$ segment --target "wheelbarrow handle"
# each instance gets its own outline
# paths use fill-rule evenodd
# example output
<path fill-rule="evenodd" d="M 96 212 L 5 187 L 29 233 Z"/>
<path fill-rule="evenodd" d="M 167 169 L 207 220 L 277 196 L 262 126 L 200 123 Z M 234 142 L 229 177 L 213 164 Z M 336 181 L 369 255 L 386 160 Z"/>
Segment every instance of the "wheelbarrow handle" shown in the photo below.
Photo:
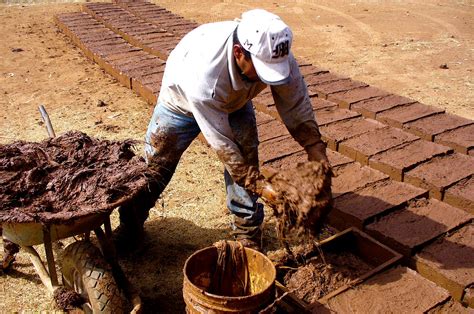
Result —
<path fill-rule="evenodd" d="M 55 133 L 53 128 L 48 114 L 44 106 L 43 105 L 39 105 L 39 110 L 42 117 L 43 121 L 46 125 L 48 134 L 50 138 L 54 138 L 55 137 Z"/>

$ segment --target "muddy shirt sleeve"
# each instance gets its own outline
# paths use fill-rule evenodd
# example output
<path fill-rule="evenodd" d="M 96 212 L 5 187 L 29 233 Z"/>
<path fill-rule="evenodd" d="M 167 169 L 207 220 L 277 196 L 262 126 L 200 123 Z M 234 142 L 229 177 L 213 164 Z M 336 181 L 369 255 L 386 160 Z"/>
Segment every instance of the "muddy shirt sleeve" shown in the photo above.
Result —
<path fill-rule="evenodd" d="M 297 63 L 293 55 L 290 55 L 290 83 L 282 85 L 270 86 L 275 103 L 278 112 L 290 133 L 301 146 L 306 147 L 313 145 L 321 141 L 321 138 L 318 126 L 315 120 L 314 115 L 308 93 L 306 84 L 301 74 Z"/>
<path fill-rule="evenodd" d="M 229 117 L 227 112 L 221 110 L 219 107 L 224 106 L 215 100 L 192 99 L 189 103 L 193 114 L 204 136 L 210 145 L 216 152 L 219 158 L 224 164 L 235 182 L 241 186 L 245 186 L 246 177 L 249 171 L 249 165 L 247 165 L 241 153 L 239 148 L 235 142 L 232 130 L 229 121 Z"/>

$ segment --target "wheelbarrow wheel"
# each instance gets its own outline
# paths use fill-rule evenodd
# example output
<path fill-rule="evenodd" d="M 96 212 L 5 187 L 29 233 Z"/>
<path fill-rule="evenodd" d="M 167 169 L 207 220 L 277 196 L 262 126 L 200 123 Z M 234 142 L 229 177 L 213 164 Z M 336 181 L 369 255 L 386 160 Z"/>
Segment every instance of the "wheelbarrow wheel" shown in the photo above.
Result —
<path fill-rule="evenodd" d="M 82 296 L 85 302 L 82 306 L 85 313 L 122 313 L 126 312 L 127 303 L 123 294 L 120 290 L 113 276 L 110 265 L 106 262 L 98 248 L 90 242 L 86 241 L 79 241 L 71 244 L 64 251 L 61 261 L 61 269 L 65 285 L 69 287 Z"/>

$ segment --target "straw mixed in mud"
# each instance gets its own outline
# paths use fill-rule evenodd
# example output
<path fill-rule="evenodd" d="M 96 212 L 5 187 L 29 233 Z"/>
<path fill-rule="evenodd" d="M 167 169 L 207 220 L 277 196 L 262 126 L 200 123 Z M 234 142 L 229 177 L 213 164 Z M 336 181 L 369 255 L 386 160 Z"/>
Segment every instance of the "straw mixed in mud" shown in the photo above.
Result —
<path fill-rule="evenodd" d="M 98 140 L 79 132 L 69 132 L 58 137 L 38 143 L 18 141 L 7 145 L 0 145 L 0 202 L 2 206 L 0 213 L 0 222 L 27 222 L 40 221 L 44 223 L 61 222 L 93 213 L 110 211 L 119 205 L 132 200 L 139 192 L 147 189 L 147 185 L 151 179 L 145 161 L 133 153 L 132 148 L 134 142 L 130 140 L 118 141 Z"/>
<path fill-rule="evenodd" d="M 276 194 L 270 205 L 273 207 L 275 216 L 277 217 L 277 229 L 280 239 L 284 239 L 287 232 L 296 231 L 299 233 L 305 233 L 315 236 L 318 234 L 324 221 L 332 206 L 331 183 L 332 172 L 328 163 L 310 162 L 300 163 L 294 168 L 284 170 L 271 175 L 268 180 Z"/>
<path fill-rule="evenodd" d="M 345 285 L 349 284 L 355 279 L 361 275 L 371 270 L 370 266 L 357 256 L 349 252 L 332 252 L 324 254 L 324 260 L 320 254 L 310 259 L 303 265 L 287 272 L 283 279 L 284 284 L 289 290 L 294 292 L 297 297 L 308 303 L 313 303 L 319 299 Z"/>

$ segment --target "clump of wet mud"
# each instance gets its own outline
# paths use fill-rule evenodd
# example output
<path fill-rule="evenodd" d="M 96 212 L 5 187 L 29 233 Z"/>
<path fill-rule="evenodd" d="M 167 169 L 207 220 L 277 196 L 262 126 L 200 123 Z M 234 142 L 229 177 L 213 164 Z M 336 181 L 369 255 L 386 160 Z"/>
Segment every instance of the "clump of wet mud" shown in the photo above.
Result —
<path fill-rule="evenodd" d="M 135 142 L 131 140 L 119 141 L 98 140 L 80 132 L 68 132 L 58 137 L 37 143 L 20 141 L 5 145 L 0 145 L 0 204 L 0 222 L 66 222 L 74 218 L 100 212 L 107 212 L 131 200 L 142 191 L 146 190 L 151 177 L 144 160 L 133 153 L 132 148 Z"/>
<path fill-rule="evenodd" d="M 298 297 L 308 303 L 314 303 L 319 299 L 345 285 L 351 284 L 354 279 L 371 270 L 370 266 L 357 256 L 349 252 L 331 252 L 315 256 L 305 261 L 303 265 L 296 267 L 281 268 L 280 274 L 283 279 L 284 285 Z"/>
<path fill-rule="evenodd" d="M 83 297 L 71 289 L 69 289 L 65 287 L 58 287 L 54 292 L 53 296 L 55 300 L 57 305 L 63 310 L 72 310 L 72 309 L 81 307 L 82 305 L 85 301 Z"/>
<path fill-rule="evenodd" d="M 299 233 L 306 232 L 314 236 L 319 233 L 322 225 L 332 206 L 331 182 L 332 174 L 331 168 L 327 163 L 313 162 L 298 163 L 296 167 L 291 169 L 287 169 L 273 174 L 267 178 L 276 194 L 270 205 L 273 207 L 274 213 L 277 218 L 277 229 L 279 238 L 284 239 L 286 233 L 295 230 Z"/>

